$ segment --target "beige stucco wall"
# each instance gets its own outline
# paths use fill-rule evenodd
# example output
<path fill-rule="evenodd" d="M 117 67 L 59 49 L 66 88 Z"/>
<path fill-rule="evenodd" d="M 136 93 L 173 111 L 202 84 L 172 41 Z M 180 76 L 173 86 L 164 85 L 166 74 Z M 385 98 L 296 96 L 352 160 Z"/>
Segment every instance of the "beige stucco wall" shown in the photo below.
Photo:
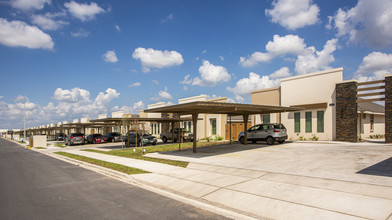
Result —
<path fill-rule="evenodd" d="M 255 90 L 251 92 L 251 99 L 252 104 L 269 105 L 274 105 L 279 106 L 280 104 L 280 87 L 275 87 L 271 88 L 258 90 Z M 277 123 L 280 121 L 279 118 L 280 113 L 276 113 L 274 114 L 270 114 L 270 122 L 273 123 Z M 262 116 L 260 115 L 255 115 L 252 119 L 252 125 L 258 124 L 262 123 Z"/>
<path fill-rule="evenodd" d="M 363 123 L 359 126 L 361 126 L 361 128 L 358 128 L 358 132 L 360 132 L 361 137 L 364 138 L 369 138 L 370 135 L 383 134 L 381 135 L 385 134 L 385 116 L 381 114 L 374 114 L 374 127 L 373 131 L 371 131 L 370 118 L 370 114 L 365 114 L 366 116 L 367 117 L 363 118 L 363 113 L 361 119 L 358 118 L 358 123 Z M 358 114 L 358 117 L 361 117 L 361 114 Z"/>
<path fill-rule="evenodd" d="M 314 134 L 319 137 L 319 140 L 335 140 L 336 136 L 336 127 L 335 104 L 336 96 L 335 91 L 336 83 L 342 82 L 343 76 L 343 67 L 329 70 L 282 79 L 281 80 L 281 105 L 285 106 L 302 105 L 320 103 L 327 103 L 327 109 L 311 109 L 301 111 L 300 123 L 301 129 L 299 136 L 302 136 L 308 139 Z M 282 113 L 282 123 L 286 126 L 289 137 L 289 139 L 296 140 L 298 139 L 297 133 L 294 132 L 294 112 Z M 317 112 L 322 110 L 324 110 L 324 133 L 317 133 Z M 312 133 L 305 133 L 305 112 L 309 111 L 312 111 Z"/>

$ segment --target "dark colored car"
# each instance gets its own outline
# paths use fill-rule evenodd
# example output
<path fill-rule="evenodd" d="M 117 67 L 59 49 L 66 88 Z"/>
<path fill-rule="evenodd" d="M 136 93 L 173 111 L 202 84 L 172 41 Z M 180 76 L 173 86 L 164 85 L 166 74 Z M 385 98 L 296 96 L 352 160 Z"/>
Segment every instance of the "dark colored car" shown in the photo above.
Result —
<path fill-rule="evenodd" d="M 92 144 L 101 143 L 105 143 L 104 137 L 100 134 L 91 134 L 86 137 L 86 142 L 89 143 L 94 143 Z"/>
<path fill-rule="evenodd" d="M 55 135 L 55 139 L 54 137 L 55 141 L 64 141 L 66 137 L 67 136 L 63 133 L 56 133 Z"/>
<path fill-rule="evenodd" d="M 138 133 L 137 138 L 137 145 L 140 146 L 142 145 L 140 144 L 146 145 L 150 144 L 152 145 L 156 145 L 157 141 L 156 137 L 148 133 L 144 133 L 142 136 L 141 133 Z M 124 138 L 124 141 L 127 146 L 128 147 L 129 147 L 136 144 L 136 132 L 134 131 L 129 131 Z M 129 138 L 129 143 L 128 141 Z"/>
<path fill-rule="evenodd" d="M 122 141 L 122 138 L 120 133 L 114 132 L 110 132 L 108 133 L 104 136 L 104 140 L 107 142 L 115 142 Z"/>
<path fill-rule="evenodd" d="M 79 144 L 84 144 L 84 134 L 80 133 L 72 133 L 68 135 L 65 140 L 65 145 L 72 146 L 70 145 Z"/>
<path fill-rule="evenodd" d="M 279 142 L 277 143 L 282 143 L 288 138 L 286 129 L 283 124 L 258 124 L 253 126 L 247 130 L 247 139 L 248 141 L 252 141 L 252 143 L 256 143 L 258 141 L 265 141 L 270 145 L 274 144 L 275 141 Z M 239 135 L 239 140 L 242 145 L 244 142 L 244 133 L 242 130 Z"/>

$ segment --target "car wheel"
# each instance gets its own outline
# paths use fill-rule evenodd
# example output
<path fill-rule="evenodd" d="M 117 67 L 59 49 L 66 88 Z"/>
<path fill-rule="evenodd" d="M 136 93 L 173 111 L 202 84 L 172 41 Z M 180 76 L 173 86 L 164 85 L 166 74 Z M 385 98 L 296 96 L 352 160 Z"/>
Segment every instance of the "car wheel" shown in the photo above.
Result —
<path fill-rule="evenodd" d="M 96 144 L 96 142 L 97 141 L 93 140 L 93 144 Z"/>
<path fill-rule="evenodd" d="M 277 142 L 281 144 L 285 142 L 285 140 L 284 140 L 280 141 Z"/>
<path fill-rule="evenodd" d="M 274 139 L 274 138 L 270 136 L 271 137 L 267 137 L 266 142 L 268 145 L 273 145 L 275 140 Z"/>
<path fill-rule="evenodd" d="M 153 141 L 152 145 L 156 145 L 158 143 L 154 142 Z"/>
<path fill-rule="evenodd" d="M 254 145 L 257 141 L 256 140 L 252 140 L 252 142 Z"/>
<path fill-rule="evenodd" d="M 244 137 L 240 137 L 239 142 L 242 144 L 244 144 Z"/>
<path fill-rule="evenodd" d="M 167 138 L 165 137 L 163 137 L 162 140 L 164 143 L 167 143 Z"/>

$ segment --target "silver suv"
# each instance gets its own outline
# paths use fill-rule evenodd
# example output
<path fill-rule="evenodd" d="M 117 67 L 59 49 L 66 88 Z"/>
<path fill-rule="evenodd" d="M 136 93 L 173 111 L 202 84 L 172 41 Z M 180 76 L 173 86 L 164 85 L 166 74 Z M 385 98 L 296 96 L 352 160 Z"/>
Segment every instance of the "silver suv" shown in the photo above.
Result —
<path fill-rule="evenodd" d="M 256 143 L 258 141 L 265 141 L 270 145 L 274 144 L 275 141 L 279 142 L 277 143 L 282 143 L 288 138 L 286 129 L 283 124 L 258 124 L 253 126 L 247 130 L 247 139 L 248 141 L 252 141 L 252 143 Z M 240 132 L 238 139 L 242 145 L 244 142 L 244 131 Z"/>

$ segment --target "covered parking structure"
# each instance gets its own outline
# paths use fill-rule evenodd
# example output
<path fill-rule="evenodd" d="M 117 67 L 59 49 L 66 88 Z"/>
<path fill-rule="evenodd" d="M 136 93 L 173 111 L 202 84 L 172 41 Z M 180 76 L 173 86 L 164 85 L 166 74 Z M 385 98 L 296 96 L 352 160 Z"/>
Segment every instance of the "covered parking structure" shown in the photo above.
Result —
<path fill-rule="evenodd" d="M 152 109 L 144 110 L 144 112 L 149 113 L 171 113 L 180 115 L 192 115 L 194 137 L 193 140 L 193 152 L 196 153 L 197 127 L 198 114 L 225 114 L 229 116 L 242 116 L 244 121 L 245 130 L 247 130 L 247 122 L 249 118 L 249 115 L 261 114 L 265 114 L 285 112 L 296 111 L 302 110 L 302 108 L 294 107 L 277 106 L 265 105 L 247 104 L 233 103 L 225 103 L 206 101 L 196 101 L 198 102 L 193 102 L 181 104 L 162 107 Z M 247 144 L 247 132 L 245 132 L 245 142 L 243 143 Z"/>

